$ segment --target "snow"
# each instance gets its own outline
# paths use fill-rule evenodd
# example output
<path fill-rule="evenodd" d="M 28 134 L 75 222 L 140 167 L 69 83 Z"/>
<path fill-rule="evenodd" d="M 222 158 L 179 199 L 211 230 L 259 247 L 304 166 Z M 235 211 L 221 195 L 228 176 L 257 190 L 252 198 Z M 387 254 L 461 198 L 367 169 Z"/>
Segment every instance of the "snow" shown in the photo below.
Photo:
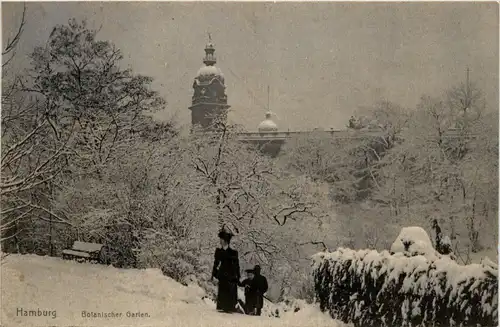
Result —
<path fill-rule="evenodd" d="M 316 280 L 324 283 L 331 294 L 335 294 L 337 290 L 336 281 L 343 281 L 342 289 L 348 289 L 352 291 L 350 305 L 354 305 L 357 311 L 362 309 L 356 306 L 366 307 L 356 300 L 360 296 L 366 296 L 367 288 L 366 282 L 367 276 L 382 283 L 382 287 L 376 290 L 376 297 L 386 297 L 391 294 L 405 299 L 401 312 L 404 319 L 410 318 L 406 316 L 410 311 L 412 316 L 427 316 L 431 312 L 422 312 L 420 308 L 420 301 L 430 294 L 434 294 L 434 301 L 444 302 L 448 308 L 459 308 L 462 312 L 471 306 L 484 317 L 496 317 L 498 309 L 497 288 L 498 266 L 486 257 L 481 264 L 460 265 L 447 256 L 437 256 L 433 254 L 427 234 L 420 229 L 411 227 L 403 230 L 391 249 L 391 253 L 387 251 L 379 252 L 372 250 L 354 250 L 341 248 L 334 252 L 322 252 L 313 256 L 313 268 L 316 274 Z M 406 256 L 402 242 L 409 242 L 417 247 L 409 250 L 422 253 Z M 480 303 L 469 303 L 475 296 L 480 296 Z M 329 300 L 331 306 L 336 301 L 331 296 Z M 468 315 L 477 314 L 468 309 Z M 356 281 L 361 281 L 361 286 L 356 286 Z M 355 318 L 360 318 L 356 313 Z"/>
<path fill-rule="evenodd" d="M 487 257 L 482 258 L 481 263 L 482 267 L 491 274 L 495 276 L 496 277 L 498 277 L 498 263 L 493 262 L 490 258 L 486 256 Z"/>
<path fill-rule="evenodd" d="M 406 227 L 403 228 L 391 247 L 391 253 L 407 253 L 411 255 L 423 255 L 427 257 L 435 259 L 440 256 L 433 247 L 432 243 L 427 233 L 423 228 L 419 227 Z"/>
<path fill-rule="evenodd" d="M 347 326 L 320 312 L 317 307 L 301 303 L 299 312 L 286 312 L 279 318 L 263 316 L 255 317 L 238 314 L 224 314 L 216 312 L 214 302 L 205 297 L 204 291 L 199 287 L 194 285 L 184 286 L 165 276 L 158 269 L 119 269 L 101 265 L 81 264 L 56 258 L 31 255 L 9 255 L 2 263 L 2 291 L 1 320 L 3 326 L 76 326 L 202 326 L 227 327 L 232 326 L 250 327 L 309 326 L 336 327 Z M 16 316 L 17 309 L 41 311 L 42 317 L 26 317 Z M 102 316 L 91 318 L 82 316 L 84 311 Z M 144 317 L 132 317 L 131 313 L 141 313 Z M 101 317 L 114 312 L 114 317 Z M 55 319 L 51 316 L 55 312 Z"/>
<path fill-rule="evenodd" d="M 451 247 L 452 245 L 451 239 L 450 239 L 447 235 L 442 238 L 441 242 L 443 246 L 447 246 Z"/>
<path fill-rule="evenodd" d="M 258 130 L 262 132 L 265 131 L 277 131 L 278 129 L 277 125 L 271 119 L 267 119 L 263 121 L 258 125 Z"/>
<path fill-rule="evenodd" d="M 210 75 L 220 76 L 222 77 L 223 75 L 221 71 L 218 67 L 214 66 L 204 66 L 200 68 L 197 74 L 197 76 L 212 76 Z"/>
<path fill-rule="evenodd" d="M 422 255 L 407 257 L 399 253 L 391 255 L 388 251 L 378 252 L 374 250 L 355 250 L 340 248 L 336 251 L 331 253 L 322 252 L 313 256 L 313 268 L 316 272 L 326 261 L 340 262 L 351 261 L 350 271 L 356 270 L 356 274 L 360 275 L 369 273 L 374 280 L 388 272 L 384 285 L 385 288 L 391 282 L 396 282 L 403 273 L 407 276 L 403 283 L 403 291 L 425 291 L 425 286 L 434 278 L 438 279 L 439 276 L 446 275 L 446 286 L 452 288 L 452 295 L 456 294 L 459 290 L 461 286 L 465 286 L 469 280 L 473 280 L 478 281 L 487 277 L 487 271 L 491 271 L 493 276 L 497 272 L 497 268 L 490 263 L 464 265 L 460 265 L 445 255 L 440 258 L 435 260 L 430 260 Z M 433 268 L 427 273 L 430 265 Z"/>
<path fill-rule="evenodd" d="M 101 251 L 101 250 L 103 246 L 102 244 L 92 243 L 77 241 L 75 241 L 72 248 L 73 249 L 78 251 L 93 252 L 97 251 Z"/>

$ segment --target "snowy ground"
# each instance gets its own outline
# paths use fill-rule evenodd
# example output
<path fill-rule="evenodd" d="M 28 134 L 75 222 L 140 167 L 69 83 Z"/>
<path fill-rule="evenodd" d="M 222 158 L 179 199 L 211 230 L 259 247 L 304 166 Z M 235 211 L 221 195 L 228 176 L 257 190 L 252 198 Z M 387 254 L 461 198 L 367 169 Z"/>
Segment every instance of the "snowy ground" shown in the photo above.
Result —
<path fill-rule="evenodd" d="M 166 326 L 249 327 L 279 326 L 294 327 L 316 326 L 321 327 L 340 327 L 346 325 L 335 321 L 312 306 L 304 308 L 296 313 L 285 313 L 282 318 L 254 317 L 237 314 L 222 314 L 215 311 L 214 304 L 201 299 L 204 293 L 200 288 L 193 286 L 186 287 L 164 276 L 157 270 L 124 270 L 100 265 L 80 264 L 53 258 L 30 255 L 9 255 L 1 265 L 1 325 L 6 327 L 15 326 Z M 114 313 L 115 317 L 83 317 L 84 312 L 105 314 Z M 21 316 L 30 309 L 50 316 Z"/>

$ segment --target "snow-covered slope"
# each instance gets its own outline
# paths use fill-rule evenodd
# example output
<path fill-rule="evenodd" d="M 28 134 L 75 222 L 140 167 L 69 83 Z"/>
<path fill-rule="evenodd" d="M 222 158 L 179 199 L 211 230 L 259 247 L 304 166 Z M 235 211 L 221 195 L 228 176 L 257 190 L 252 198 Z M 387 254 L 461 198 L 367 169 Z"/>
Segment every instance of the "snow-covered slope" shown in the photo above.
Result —
<path fill-rule="evenodd" d="M 241 327 L 288 326 L 306 327 L 310 326 L 333 327 L 345 326 L 319 311 L 316 307 L 308 306 L 295 313 L 285 313 L 282 318 L 245 316 L 240 314 L 224 314 L 216 312 L 213 302 L 202 299 L 204 293 L 202 289 L 196 286 L 184 286 L 164 276 L 157 269 L 135 270 L 127 270 L 99 265 L 79 264 L 54 258 L 31 255 L 9 255 L 1 265 L 1 326 L 16 326 L 163 326 L 174 327 L 186 326 Z M 40 314 L 43 316 L 22 316 L 25 314 Z M 113 313 L 113 317 L 103 317 L 102 315 Z M 94 312 L 102 317 L 90 317 Z"/>

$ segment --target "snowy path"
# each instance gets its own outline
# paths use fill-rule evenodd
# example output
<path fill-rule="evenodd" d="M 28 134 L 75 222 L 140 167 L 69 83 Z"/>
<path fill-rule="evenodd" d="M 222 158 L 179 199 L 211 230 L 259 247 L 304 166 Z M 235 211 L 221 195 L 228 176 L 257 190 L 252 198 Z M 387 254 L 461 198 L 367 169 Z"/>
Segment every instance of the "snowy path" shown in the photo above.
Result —
<path fill-rule="evenodd" d="M 280 326 L 299 327 L 315 326 L 328 327 L 339 327 L 344 325 L 333 320 L 312 306 L 295 313 L 287 313 L 283 318 L 255 317 L 234 314 L 230 315 L 217 313 L 212 303 L 206 303 L 201 299 L 203 292 L 200 288 L 192 286 L 186 287 L 164 276 L 157 270 L 123 270 L 98 265 L 78 264 L 53 258 L 28 255 L 24 256 L 10 255 L 1 266 L 1 326 L 156 326 L 175 327 L 180 326 L 233 327 L 276 327 Z M 83 311 L 92 313 L 121 315 L 113 318 L 93 317 L 83 317 Z M 50 316 L 21 316 L 29 313 L 30 309 Z M 132 317 L 131 314 L 141 313 L 144 317 Z"/>

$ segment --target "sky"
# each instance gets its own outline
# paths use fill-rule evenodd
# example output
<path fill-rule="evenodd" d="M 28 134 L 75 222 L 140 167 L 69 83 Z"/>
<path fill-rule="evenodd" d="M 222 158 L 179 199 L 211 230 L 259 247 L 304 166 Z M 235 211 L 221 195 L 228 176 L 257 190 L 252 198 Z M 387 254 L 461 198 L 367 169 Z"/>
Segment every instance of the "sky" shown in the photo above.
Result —
<path fill-rule="evenodd" d="M 216 49 L 217 65 L 225 75 L 228 99 L 231 108 L 230 119 L 254 131 L 267 110 L 269 85 L 269 107 L 276 115 L 274 119 L 280 130 L 343 129 L 351 115 L 361 106 L 369 106 L 380 100 L 388 100 L 413 109 L 423 94 L 437 96 L 466 78 L 466 67 L 470 68 L 471 79 L 482 89 L 488 105 L 496 110 L 498 106 L 499 44 L 498 3 L 434 2 L 386 3 L 352 2 L 307 3 L 189 2 L 28 2 L 27 22 L 13 68 L 29 65 L 27 57 L 35 46 L 44 45 L 54 25 L 67 23 L 70 18 L 87 19 L 90 27 L 101 28 L 98 38 L 111 41 L 123 52 L 125 65 L 137 72 L 155 78 L 153 86 L 167 101 L 166 109 L 156 115 L 160 120 L 175 116 L 181 124 L 189 124 L 193 80 L 202 64 L 207 33 L 211 33 Z M 13 33 L 22 11 L 22 4 L 3 2 L 2 7 L 3 42 Z"/>

